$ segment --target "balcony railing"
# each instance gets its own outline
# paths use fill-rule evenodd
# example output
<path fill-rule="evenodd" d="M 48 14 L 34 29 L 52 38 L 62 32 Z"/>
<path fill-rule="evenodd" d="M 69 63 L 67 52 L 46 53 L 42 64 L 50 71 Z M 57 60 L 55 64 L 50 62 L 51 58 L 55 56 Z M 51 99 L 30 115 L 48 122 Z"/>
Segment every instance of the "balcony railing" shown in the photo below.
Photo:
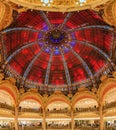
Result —
<path fill-rule="evenodd" d="M 42 126 L 22 126 L 24 127 L 19 127 L 19 130 L 42 130 Z"/>
<path fill-rule="evenodd" d="M 105 110 L 109 108 L 111 108 L 116 107 L 116 101 L 114 102 L 108 103 L 102 108 Z"/>
<path fill-rule="evenodd" d="M 59 114 L 57 113 L 61 114 L 72 113 L 68 110 L 60 109 L 62 110 L 54 110 L 46 111 L 47 114 L 56 114 L 54 113 Z"/>
<path fill-rule="evenodd" d="M 42 110 L 38 109 L 25 108 L 23 108 L 18 111 L 20 112 L 24 112 L 37 113 L 42 113 Z"/>
<path fill-rule="evenodd" d="M 15 130 L 14 126 L 13 128 L 6 126 L 2 127 L 0 127 L 0 130 Z"/>
<path fill-rule="evenodd" d="M 99 130 L 99 127 L 95 127 L 87 126 L 80 126 L 78 127 L 77 127 L 73 130 Z"/>
<path fill-rule="evenodd" d="M 105 130 L 116 130 L 116 126 L 109 126 L 111 127 L 106 127 Z"/>
<path fill-rule="evenodd" d="M 0 103 L 0 108 L 6 109 L 14 111 L 16 109 L 14 107 L 9 105 L 5 103 Z"/>
<path fill-rule="evenodd" d="M 92 108 L 94 107 L 90 108 L 77 108 L 73 111 L 76 113 L 81 112 L 94 112 L 99 110 L 98 107 Z"/>
<path fill-rule="evenodd" d="M 66 129 L 64 130 L 69 129 L 70 130 L 71 129 L 70 125 L 65 125 L 67 126 L 63 125 L 54 125 L 52 126 L 47 126 L 47 129 L 52 130 L 50 129 L 55 129 L 53 130 L 58 129 L 64 129 L 62 130 Z"/>

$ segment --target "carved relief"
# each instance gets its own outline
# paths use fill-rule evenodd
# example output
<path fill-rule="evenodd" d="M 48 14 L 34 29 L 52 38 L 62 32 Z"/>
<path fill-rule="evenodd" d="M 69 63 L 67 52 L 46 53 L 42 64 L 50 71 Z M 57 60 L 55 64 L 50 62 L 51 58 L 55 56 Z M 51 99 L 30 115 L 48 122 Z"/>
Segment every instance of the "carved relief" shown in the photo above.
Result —
<path fill-rule="evenodd" d="M 11 24 L 12 20 L 12 10 L 13 12 L 12 7 L 11 8 L 8 4 L 0 2 L 0 17 L 1 15 L 0 20 L 0 30 L 1 30 L 5 28 Z"/>
<path fill-rule="evenodd" d="M 102 81 L 102 82 L 99 87 L 98 92 L 98 96 L 101 103 L 102 105 L 104 102 L 104 100 L 109 91 L 113 90 L 111 89 L 116 89 L 116 83 L 115 72 L 113 72 L 112 76 L 115 78 L 108 78 Z"/>
<path fill-rule="evenodd" d="M 79 0 L 51 0 L 45 1 L 47 0 L 17 0 L 19 1 L 15 0 L 8 0 L 18 5 L 20 5 L 29 9 L 34 9 L 46 11 L 54 11 L 65 12 L 74 11 L 86 9 L 91 9 L 91 8 L 93 9 L 98 6 L 110 0 L 101 0 L 103 1 L 97 0 L 87 0 L 83 1 Z"/>
<path fill-rule="evenodd" d="M 106 5 L 104 9 L 104 16 L 103 17 L 106 22 L 111 25 L 116 26 L 116 1 L 114 0 L 113 0 L 108 3 Z"/>

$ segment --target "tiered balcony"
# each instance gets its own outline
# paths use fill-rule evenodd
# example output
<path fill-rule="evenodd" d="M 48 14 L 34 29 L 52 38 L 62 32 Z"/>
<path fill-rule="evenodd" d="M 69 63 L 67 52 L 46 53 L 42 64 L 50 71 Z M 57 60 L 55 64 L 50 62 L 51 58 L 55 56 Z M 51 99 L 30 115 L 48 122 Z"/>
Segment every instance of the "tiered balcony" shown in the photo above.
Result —
<path fill-rule="evenodd" d="M 1 103 L 0 101 L 0 116 L 1 116 L 5 117 L 3 116 L 7 117 L 5 116 L 12 117 L 13 117 L 15 112 L 15 108 L 14 107 L 9 105 L 5 103 Z"/>
<path fill-rule="evenodd" d="M 23 126 L 21 127 L 20 125 L 19 130 L 42 130 L 42 126 Z"/>
<path fill-rule="evenodd" d="M 99 108 L 97 107 L 91 107 L 87 108 L 78 108 L 74 109 L 74 114 L 75 118 L 82 118 L 80 117 L 84 118 L 87 117 L 85 118 L 94 117 L 99 117 Z"/>
<path fill-rule="evenodd" d="M 67 109 L 60 109 L 58 110 L 55 109 L 51 110 L 47 110 L 46 112 L 46 116 L 52 116 L 57 114 L 57 115 L 61 116 L 65 115 L 63 116 L 70 116 L 71 115 L 71 111 Z"/>
<path fill-rule="evenodd" d="M 38 118 L 42 117 L 42 113 L 43 115 L 42 110 L 42 109 L 26 108 L 23 108 L 19 109 L 19 117 L 22 118 L 20 117 L 25 117 L 30 118 L 28 117 L 32 118 L 35 117 L 33 118 Z"/>
<path fill-rule="evenodd" d="M 99 127 L 95 127 L 87 126 L 79 126 L 74 129 L 76 130 L 99 130 Z"/>
<path fill-rule="evenodd" d="M 116 126 L 109 126 L 111 127 L 106 127 L 105 130 L 116 130 Z"/>
<path fill-rule="evenodd" d="M 0 130 L 15 130 L 15 128 L 6 127 L 2 127 L 1 129 L 0 127 Z"/>
<path fill-rule="evenodd" d="M 91 108 L 93 107 L 89 108 L 76 108 L 74 112 L 74 113 L 87 112 L 97 112 L 99 109 L 95 107 L 96 108 Z"/>
<path fill-rule="evenodd" d="M 112 108 L 116 108 L 116 101 L 114 102 L 112 102 L 107 104 L 102 108 L 105 110 Z"/>
<path fill-rule="evenodd" d="M 16 110 L 15 109 L 15 108 L 5 103 L 1 103 L 0 101 L 0 109 L 6 109 L 12 111 Z"/>
<path fill-rule="evenodd" d="M 22 113 L 24 112 L 35 113 L 42 113 L 42 110 L 38 109 L 27 108 L 23 108 L 18 111 Z"/>

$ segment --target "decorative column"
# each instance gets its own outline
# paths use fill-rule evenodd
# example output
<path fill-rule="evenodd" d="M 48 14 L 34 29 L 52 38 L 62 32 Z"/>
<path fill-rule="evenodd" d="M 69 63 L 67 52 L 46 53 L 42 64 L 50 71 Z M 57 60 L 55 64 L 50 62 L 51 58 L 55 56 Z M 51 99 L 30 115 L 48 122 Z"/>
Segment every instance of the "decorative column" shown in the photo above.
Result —
<path fill-rule="evenodd" d="M 74 111 L 72 105 L 71 108 L 71 130 L 74 130 L 75 123 L 74 122 Z"/>
<path fill-rule="evenodd" d="M 46 115 L 45 117 L 46 113 L 45 108 L 41 109 L 43 110 L 43 117 L 42 126 L 43 130 L 46 130 Z"/>
<path fill-rule="evenodd" d="M 104 130 L 104 125 L 103 112 L 103 107 L 100 103 L 99 108 L 100 120 L 100 130 Z"/>
<path fill-rule="evenodd" d="M 14 120 L 15 130 L 18 130 L 18 105 L 16 105 L 15 108 L 15 116 Z"/>

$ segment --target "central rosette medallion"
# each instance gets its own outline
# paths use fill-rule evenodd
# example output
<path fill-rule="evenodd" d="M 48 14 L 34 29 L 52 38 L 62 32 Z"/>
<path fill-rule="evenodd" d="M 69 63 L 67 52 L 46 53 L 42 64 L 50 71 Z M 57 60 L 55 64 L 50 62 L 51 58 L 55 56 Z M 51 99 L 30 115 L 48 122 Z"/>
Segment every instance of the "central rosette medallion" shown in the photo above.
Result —
<path fill-rule="evenodd" d="M 57 46 L 62 46 L 66 45 L 66 44 L 69 40 L 69 36 L 67 34 L 64 30 L 62 30 L 55 28 L 57 29 L 51 29 L 50 31 L 46 32 L 45 38 L 46 42 L 48 45 L 56 46 L 59 47 Z"/>

